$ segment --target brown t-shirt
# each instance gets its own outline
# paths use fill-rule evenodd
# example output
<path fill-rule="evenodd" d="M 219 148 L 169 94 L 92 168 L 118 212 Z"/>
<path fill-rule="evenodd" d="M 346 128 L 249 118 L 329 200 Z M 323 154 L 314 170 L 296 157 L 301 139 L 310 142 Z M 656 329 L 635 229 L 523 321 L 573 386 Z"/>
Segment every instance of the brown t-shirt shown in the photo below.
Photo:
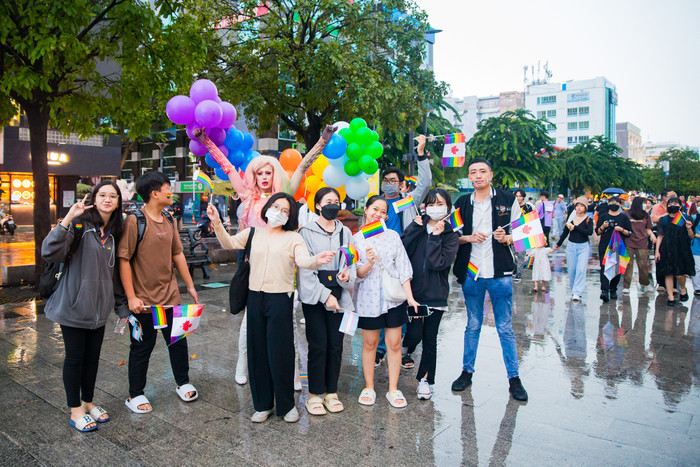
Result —
<path fill-rule="evenodd" d="M 184 250 L 177 229 L 162 213 L 159 222 L 153 220 L 144 212 L 147 221 L 145 232 L 134 257 L 134 252 L 137 241 L 137 220 L 135 215 L 128 216 L 124 225 L 124 230 L 119 243 L 117 254 L 117 258 L 130 260 L 134 290 L 136 296 L 143 301 L 146 306 L 155 305 L 169 306 L 181 304 L 181 299 L 174 271 L 173 258 Z"/>
<path fill-rule="evenodd" d="M 645 216 L 642 220 L 637 220 L 630 218 L 631 225 L 632 227 L 630 236 L 625 241 L 625 245 L 628 247 L 638 249 L 648 249 L 649 246 L 648 241 L 649 237 L 646 232 L 647 229 L 652 230 L 652 224 L 649 216 Z"/>

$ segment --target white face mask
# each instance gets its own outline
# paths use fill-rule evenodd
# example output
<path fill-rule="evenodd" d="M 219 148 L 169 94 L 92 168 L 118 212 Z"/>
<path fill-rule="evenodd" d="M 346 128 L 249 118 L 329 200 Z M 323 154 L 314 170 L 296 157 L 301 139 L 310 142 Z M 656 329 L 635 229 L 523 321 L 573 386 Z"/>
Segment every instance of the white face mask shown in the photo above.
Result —
<path fill-rule="evenodd" d="M 282 226 L 286 224 L 288 220 L 288 216 L 278 210 L 274 209 L 270 209 L 266 212 L 267 224 L 270 227 L 277 227 Z"/>
<path fill-rule="evenodd" d="M 425 211 L 428 216 L 433 220 L 439 220 L 447 216 L 447 206 L 427 206 Z"/>

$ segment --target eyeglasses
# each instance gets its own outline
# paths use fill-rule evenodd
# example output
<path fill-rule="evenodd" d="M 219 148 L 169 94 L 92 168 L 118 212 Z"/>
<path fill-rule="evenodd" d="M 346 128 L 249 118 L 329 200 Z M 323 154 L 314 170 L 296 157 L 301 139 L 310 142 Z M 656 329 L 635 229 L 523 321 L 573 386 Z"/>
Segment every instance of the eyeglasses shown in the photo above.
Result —
<path fill-rule="evenodd" d="M 282 208 L 278 205 L 277 204 L 273 204 L 270 209 L 274 209 L 279 211 L 284 214 L 284 215 L 289 216 L 290 212 L 289 208 L 283 207 L 285 208 Z"/>
<path fill-rule="evenodd" d="M 400 180 L 396 179 L 391 179 L 383 178 L 382 181 L 382 183 L 388 184 L 397 185 L 400 183 Z"/>

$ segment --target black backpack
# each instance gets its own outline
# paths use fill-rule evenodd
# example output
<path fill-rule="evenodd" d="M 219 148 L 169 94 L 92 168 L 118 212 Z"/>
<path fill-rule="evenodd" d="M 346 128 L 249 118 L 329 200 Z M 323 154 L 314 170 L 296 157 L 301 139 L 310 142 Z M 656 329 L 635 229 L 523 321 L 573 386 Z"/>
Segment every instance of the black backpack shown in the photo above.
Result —
<path fill-rule="evenodd" d="M 250 233 L 246 243 L 244 259 L 238 266 L 238 268 L 231 280 L 229 290 L 229 294 L 230 312 L 235 315 L 240 313 L 246 307 L 249 288 L 249 284 L 250 266 L 249 261 L 251 245 L 255 230 L 255 228 L 250 228 Z"/>
<path fill-rule="evenodd" d="M 74 238 L 72 242 L 67 255 L 63 262 L 47 262 L 44 269 L 40 275 L 38 291 L 41 298 L 47 299 L 56 291 L 60 279 L 64 273 L 72 256 L 78 248 L 83 235 L 84 228 L 75 229 L 75 222 L 71 222 L 71 227 L 74 232 Z"/>

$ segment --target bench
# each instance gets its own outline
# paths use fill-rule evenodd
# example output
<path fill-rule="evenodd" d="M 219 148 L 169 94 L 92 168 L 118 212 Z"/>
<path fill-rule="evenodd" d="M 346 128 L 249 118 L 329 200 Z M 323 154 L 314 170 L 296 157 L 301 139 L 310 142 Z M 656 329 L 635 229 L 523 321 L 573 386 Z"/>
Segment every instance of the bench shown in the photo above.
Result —
<path fill-rule="evenodd" d="M 183 229 L 179 231 L 181 242 L 183 246 L 183 250 L 190 274 L 192 277 L 195 268 L 200 268 L 202 271 L 204 280 L 210 278 L 207 268 L 212 262 L 209 256 L 209 249 L 207 245 L 200 241 L 194 239 L 193 229 Z"/>

